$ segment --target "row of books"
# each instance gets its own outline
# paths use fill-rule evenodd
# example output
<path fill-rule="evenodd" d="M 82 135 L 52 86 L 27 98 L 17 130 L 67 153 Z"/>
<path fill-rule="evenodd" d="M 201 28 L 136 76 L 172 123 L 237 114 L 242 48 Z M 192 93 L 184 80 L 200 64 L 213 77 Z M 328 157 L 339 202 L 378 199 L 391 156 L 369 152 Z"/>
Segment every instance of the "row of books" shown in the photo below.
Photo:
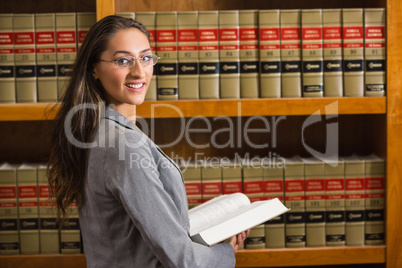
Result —
<path fill-rule="evenodd" d="M 250 236 L 245 244 L 245 248 L 266 248 L 376 245 L 384 243 L 384 159 L 374 155 L 342 157 L 337 161 L 323 161 L 312 158 L 293 157 L 274 162 L 256 158 L 251 161 L 222 161 L 218 164 L 209 162 L 180 164 L 183 175 L 190 208 L 220 195 L 241 192 L 245 193 L 252 202 L 266 199 L 279 198 L 291 211 L 252 229 Z M 53 202 L 49 201 L 49 190 L 46 177 L 46 164 L 27 164 L 15 165 L 4 163 L 0 167 L 0 255 L 19 254 L 41 254 L 78 253 L 82 252 L 78 213 L 76 207 L 72 206 L 69 213 L 69 222 L 59 231 Z"/>
<path fill-rule="evenodd" d="M 25 164 L 17 165 L 6 163 L 0 164 L 0 255 L 29 254 L 74 254 L 82 252 L 82 246 L 77 207 L 71 206 L 69 213 L 70 214 L 68 222 L 65 222 L 61 230 L 56 220 L 57 216 L 54 207 L 54 203 L 49 200 L 49 191 L 46 174 L 46 165 L 42 164 Z"/>
<path fill-rule="evenodd" d="M 385 9 L 316 9 L 294 10 L 253 10 L 165 12 L 121 12 L 116 15 L 134 18 L 143 23 L 151 33 L 151 47 L 161 59 L 154 69 L 154 74 L 145 100 L 275 98 L 297 97 L 384 96 L 386 88 L 386 66 Z M 70 69 L 78 49 L 91 25 L 96 21 L 95 13 L 56 13 L 52 14 L 0 14 L 0 103 L 31 102 L 54 102 L 63 94 Z"/>
<path fill-rule="evenodd" d="M 77 13 L 9 14 L 0 14 L 0 103 L 7 103 L 55 102 L 63 93 L 70 78 L 69 73 L 74 62 L 78 51 L 89 29 L 96 21 L 96 12 L 79 12 Z"/>
<path fill-rule="evenodd" d="M 155 80 L 149 91 L 154 94 L 150 99 L 172 100 L 181 99 L 276 98 L 363 96 L 384 96 L 386 84 L 385 65 L 386 60 L 385 9 L 314 9 L 292 10 L 238 10 L 173 12 L 136 12 L 116 13 L 119 15 L 134 18 L 144 24 L 151 32 L 151 45 L 161 59 L 156 67 Z"/>
<path fill-rule="evenodd" d="M 376 245 L 384 243 L 384 179 L 385 173 L 384 160 L 376 155 L 362 156 L 354 156 L 342 157 L 337 161 L 331 160 L 325 161 L 312 158 L 302 158 L 297 156 L 290 158 L 284 158 L 280 161 L 271 161 L 255 158 L 250 161 L 226 161 L 219 163 L 184 163 L 180 163 L 183 175 L 190 208 L 223 194 L 230 194 L 236 192 L 244 192 L 252 201 L 256 201 L 279 198 L 290 211 L 252 230 L 251 237 L 245 246 L 250 248 L 263 247 L 271 248 L 292 247 L 306 247 Z"/>

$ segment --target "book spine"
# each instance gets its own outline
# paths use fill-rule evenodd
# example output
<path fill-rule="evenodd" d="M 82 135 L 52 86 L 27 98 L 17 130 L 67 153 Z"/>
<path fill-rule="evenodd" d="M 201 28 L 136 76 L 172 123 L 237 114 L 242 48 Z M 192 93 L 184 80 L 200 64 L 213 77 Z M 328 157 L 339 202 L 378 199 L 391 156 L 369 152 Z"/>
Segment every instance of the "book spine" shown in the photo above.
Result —
<path fill-rule="evenodd" d="M 68 222 L 64 222 L 63 226 L 60 232 L 60 246 L 61 254 L 77 254 L 81 253 L 81 247 L 82 249 L 81 240 L 80 227 L 79 223 L 78 210 L 76 204 L 72 203 L 68 208 L 69 212 L 68 211 L 69 218 Z"/>
<path fill-rule="evenodd" d="M 263 167 L 264 173 L 264 199 L 267 200 L 277 198 L 284 204 L 284 181 L 283 167 L 269 167 L 267 168 Z M 283 214 L 270 220 L 265 223 L 265 248 L 285 248 L 285 219 Z"/>
<path fill-rule="evenodd" d="M 179 99 L 199 99 L 199 74 L 198 35 L 198 12 L 196 11 L 188 12 L 178 12 L 177 16 L 178 30 L 178 71 Z"/>
<path fill-rule="evenodd" d="M 343 9 L 342 13 L 343 19 L 343 46 L 344 68 L 344 95 L 347 97 L 358 97 L 363 96 L 364 80 L 364 66 L 363 43 L 363 9 Z"/>
<path fill-rule="evenodd" d="M 328 163 L 325 164 L 325 196 L 326 218 L 326 246 L 345 246 L 345 189 L 344 166 L 344 162 L 338 162 L 336 168 Z"/>
<path fill-rule="evenodd" d="M 46 172 L 48 166 L 44 165 L 40 165 L 38 168 L 38 184 L 39 206 L 39 216 L 40 238 L 40 254 L 56 254 L 60 253 L 60 246 L 59 231 L 57 223 L 57 213 L 55 210 L 55 203 L 50 201 L 49 189 Z"/>
<path fill-rule="evenodd" d="M 16 103 L 15 78 L 15 71 L 14 48 L 13 19 L 13 14 L 0 14 L 0 79 L 0 103 Z"/>
<path fill-rule="evenodd" d="M 324 170 L 324 166 L 323 162 L 315 161 L 313 162 L 305 162 L 305 185 L 306 219 L 306 246 L 311 247 L 322 247 L 326 245 L 325 228 L 325 197 Z"/>
<path fill-rule="evenodd" d="M 243 190 L 244 192 L 250 200 L 250 202 L 261 201 L 264 199 L 263 190 L 263 170 L 261 165 L 254 162 L 249 162 L 251 163 L 244 163 L 243 168 Z"/>
<path fill-rule="evenodd" d="M 239 10 L 232 10 L 226 11 L 219 11 L 219 36 L 220 40 L 219 45 L 220 77 L 220 98 L 225 99 L 240 99 L 240 73 L 239 66 L 240 68 L 239 47 Z"/>
<path fill-rule="evenodd" d="M 220 165 L 215 165 L 212 163 L 207 161 L 203 163 L 203 165 L 201 169 L 202 183 L 202 201 L 203 203 L 208 201 L 215 197 L 222 195 L 222 173 Z"/>
<path fill-rule="evenodd" d="M 151 49 L 153 53 L 157 53 L 156 44 L 156 25 L 155 27 L 156 19 L 156 12 L 136 12 L 135 15 L 135 19 L 139 22 L 140 22 L 145 26 L 148 31 L 150 35 L 150 43 Z M 145 98 L 146 101 L 153 101 L 157 100 L 157 66 L 154 66 L 153 71 L 153 75 L 150 82 Z"/>
<path fill-rule="evenodd" d="M 181 166 L 187 197 L 188 205 L 189 209 L 190 209 L 199 205 L 202 203 L 201 177 L 201 170 L 200 166 L 194 165 L 188 165 L 184 166 Z"/>
<path fill-rule="evenodd" d="M 240 98 L 259 98 L 259 54 L 258 21 L 258 10 L 239 10 L 239 31 L 240 53 Z"/>
<path fill-rule="evenodd" d="M 314 9 L 310 10 L 302 10 L 301 13 L 302 35 L 302 71 L 303 75 L 302 79 L 303 83 L 303 97 L 323 97 L 323 51 L 322 28 L 322 10 L 318 9 Z"/>
<path fill-rule="evenodd" d="M 364 236 L 365 214 L 364 210 L 365 206 L 365 191 L 364 168 L 364 163 L 362 160 L 354 159 L 352 160 L 345 161 L 345 178 L 346 196 L 345 201 L 346 223 L 345 229 L 346 235 L 346 245 L 351 246 L 364 245 Z"/>
<path fill-rule="evenodd" d="M 324 70 L 324 97 L 339 97 L 343 96 L 343 67 L 342 44 L 342 13 L 341 9 L 324 9 L 322 14 L 323 18 L 323 40 L 324 46 L 323 50 Z"/>
<path fill-rule="evenodd" d="M 243 193 L 242 182 L 242 171 L 241 164 L 239 163 L 233 162 L 231 163 L 225 164 L 221 164 L 222 174 L 222 184 L 223 190 L 222 188 L 223 194 Z"/>
<path fill-rule="evenodd" d="M 305 247 L 306 242 L 305 223 L 305 194 L 304 171 L 304 164 L 299 159 L 292 162 L 286 160 L 286 166 L 284 170 L 285 178 L 285 206 L 291 209 L 289 212 L 285 214 L 285 225 L 286 247 Z"/>
<path fill-rule="evenodd" d="M 281 61 L 280 38 L 280 10 L 259 10 L 259 37 L 260 75 L 260 98 L 281 98 Z"/>
<path fill-rule="evenodd" d="M 364 9 L 365 32 L 365 88 L 364 86 L 365 96 L 384 96 L 386 88 L 386 65 L 385 24 L 386 18 L 385 13 L 385 9 Z"/>
<path fill-rule="evenodd" d="M 156 12 L 156 31 L 157 35 L 156 44 L 158 54 L 161 58 L 158 64 L 157 91 L 158 100 L 178 100 L 178 70 L 177 35 L 177 12 L 173 11 L 171 12 Z"/>
<path fill-rule="evenodd" d="M 198 15 L 199 50 L 199 89 L 200 99 L 220 99 L 219 86 L 219 42 L 218 19 L 219 15 L 218 11 L 200 11 Z"/>
<path fill-rule="evenodd" d="M 58 99 L 61 99 L 64 95 L 68 85 L 70 78 L 70 74 L 72 66 L 76 57 L 77 52 L 76 35 L 76 13 L 56 13 L 56 48 L 57 70 L 58 92 Z"/>
<path fill-rule="evenodd" d="M 77 46 L 78 50 L 80 49 L 85 38 L 89 30 L 96 22 L 96 13 L 94 12 L 77 12 L 76 16 L 77 20 Z"/>
<path fill-rule="evenodd" d="M 35 15 L 36 38 L 36 62 L 37 84 L 38 102 L 53 102 L 57 101 L 57 92 L 56 59 L 56 50 L 55 27 L 55 14 L 51 13 Z"/>
<path fill-rule="evenodd" d="M 384 244 L 385 235 L 384 231 L 385 227 L 384 223 L 385 215 L 385 179 L 384 181 L 385 172 L 384 159 L 379 159 L 374 161 L 365 161 L 365 183 L 366 187 L 365 198 L 365 245 L 380 245 Z"/>
<path fill-rule="evenodd" d="M 28 103 L 37 102 L 37 87 L 36 64 L 35 41 L 35 27 L 34 14 L 14 14 L 14 19 L 13 23 L 14 29 L 15 55 L 16 91 L 16 102 L 26 102 Z"/>
<path fill-rule="evenodd" d="M 265 248 L 265 231 L 264 224 L 262 224 L 256 226 L 250 230 L 250 234 L 249 235 L 244 242 L 244 247 L 247 249 L 261 249 Z"/>
<path fill-rule="evenodd" d="M 0 167 L 0 255 L 15 255 L 20 253 L 20 247 L 17 220 L 18 222 L 18 209 L 17 202 L 18 192 L 16 176 L 16 167 L 6 164 Z"/>
<path fill-rule="evenodd" d="M 301 14 L 300 10 L 281 10 L 280 16 L 281 38 L 281 67 L 282 79 L 281 83 L 282 97 L 301 97 L 301 52 L 300 19 Z"/>
<path fill-rule="evenodd" d="M 20 254 L 40 254 L 39 235 L 39 225 L 38 221 L 39 217 L 38 208 L 37 174 L 36 167 L 23 164 L 17 170 L 18 196 L 18 210 L 19 220 L 20 242 Z"/>

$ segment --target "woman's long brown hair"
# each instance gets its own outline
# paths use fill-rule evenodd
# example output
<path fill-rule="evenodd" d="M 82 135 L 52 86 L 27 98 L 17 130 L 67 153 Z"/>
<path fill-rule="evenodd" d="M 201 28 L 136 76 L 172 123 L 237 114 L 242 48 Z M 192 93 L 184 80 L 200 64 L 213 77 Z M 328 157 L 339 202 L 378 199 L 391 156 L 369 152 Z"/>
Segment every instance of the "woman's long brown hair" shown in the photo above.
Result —
<path fill-rule="evenodd" d="M 92 142 L 99 125 L 102 107 L 107 101 L 105 91 L 99 80 L 95 79 L 93 75 L 94 66 L 99 60 L 101 53 L 107 49 L 108 41 L 121 29 L 136 28 L 140 30 L 149 38 L 149 34 L 143 25 L 133 20 L 115 16 L 109 16 L 102 19 L 92 26 L 85 38 L 72 69 L 71 78 L 61 102 L 56 118 L 55 126 L 52 137 L 52 147 L 47 172 L 50 194 L 56 205 L 58 218 L 64 221 L 68 217 L 67 208 L 75 201 L 79 209 L 85 202 L 84 189 L 86 178 L 89 150 L 88 146 L 81 146 Z M 79 142 L 71 142 L 73 140 Z"/>

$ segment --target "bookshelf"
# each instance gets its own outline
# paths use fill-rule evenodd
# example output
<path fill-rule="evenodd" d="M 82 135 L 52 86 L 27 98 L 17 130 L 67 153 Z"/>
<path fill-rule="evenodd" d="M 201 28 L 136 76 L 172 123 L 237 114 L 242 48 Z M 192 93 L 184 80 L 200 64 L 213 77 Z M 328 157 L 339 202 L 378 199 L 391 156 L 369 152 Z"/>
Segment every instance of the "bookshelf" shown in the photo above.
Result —
<path fill-rule="evenodd" d="M 402 204 L 402 160 L 400 156 L 402 149 L 402 111 L 400 102 L 402 83 L 399 72 L 402 66 L 402 50 L 400 46 L 402 34 L 399 30 L 402 26 L 402 7 L 398 0 L 352 0 L 348 1 L 330 0 L 324 1 L 314 0 L 310 1 L 286 0 L 281 1 L 243 0 L 168 1 L 154 0 L 131 1 L 123 0 L 95 0 L 73 1 L 58 1 L 52 0 L 42 1 L 37 5 L 22 5 L 20 0 L 6 1 L 4 12 L 30 12 L 97 11 L 98 19 L 118 11 L 219 10 L 223 9 L 318 8 L 387 7 L 387 97 L 375 98 L 340 98 L 229 100 L 159 102 L 147 102 L 138 108 L 139 115 L 144 118 L 150 118 L 152 113 L 163 127 L 179 124 L 177 112 L 172 106 L 178 108 L 185 117 L 202 116 L 211 118 L 215 116 L 245 117 L 257 115 L 268 116 L 286 115 L 291 118 L 290 123 L 299 123 L 307 116 L 337 100 L 340 120 L 340 150 L 347 153 L 350 148 L 358 152 L 374 152 L 386 158 L 387 173 L 386 180 L 386 246 L 345 247 L 335 248 L 327 247 L 321 248 L 242 250 L 236 255 L 238 267 L 277 267 L 355 264 L 379 264 L 375 267 L 402 267 L 402 234 L 397 223 L 402 222 L 402 214 L 399 209 Z M 0 146 L 7 153 L 12 151 L 18 161 L 27 159 L 26 148 L 16 140 L 23 134 L 13 136 L 13 130 L 28 127 L 42 132 L 51 127 L 52 123 L 42 123 L 54 119 L 55 111 L 50 110 L 53 104 L 24 104 L 0 105 L 0 131 L 6 133 L 1 135 Z M 33 256 L 0 256 L 0 267 L 85 267 L 85 255 L 35 255 Z M 195 153 L 190 150 L 166 148 L 168 152 L 174 152 L 184 157 Z M 33 148 L 46 143 L 47 139 L 41 140 L 32 137 L 27 137 Z M 234 151 L 227 152 L 208 150 L 205 155 L 229 154 Z M 288 124 L 287 131 L 283 130 L 284 138 L 292 137 L 292 127 Z M 176 133 L 168 131 L 165 135 L 172 137 Z M 11 125 L 15 128 L 9 130 L 4 129 Z M 157 142 L 164 139 L 157 137 Z M 296 152 L 301 149 L 296 145 Z M 285 153 L 290 152 L 280 147 Z M 46 155 L 45 147 L 42 152 Z M 241 112 L 237 109 L 241 105 Z M 185 147 L 179 143 L 178 147 Z"/>

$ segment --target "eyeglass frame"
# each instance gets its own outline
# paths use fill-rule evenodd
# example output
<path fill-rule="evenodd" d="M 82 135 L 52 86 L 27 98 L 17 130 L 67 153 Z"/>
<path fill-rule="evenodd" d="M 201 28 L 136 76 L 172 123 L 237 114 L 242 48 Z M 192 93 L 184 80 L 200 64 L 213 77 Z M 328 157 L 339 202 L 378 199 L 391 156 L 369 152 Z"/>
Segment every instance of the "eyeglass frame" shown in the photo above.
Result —
<path fill-rule="evenodd" d="M 117 59 L 113 61 L 111 61 L 100 59 L 98 60 L 100 61 L 114 63 L 116 64 L 116 66 L 122 69 L 129 68 L 131 68 L 135 66 L 137 60 L 140 61 L 141 65 L 144 67 L 152 66 L 156 64 L 160 58 L 160 57 L 155 54 L 148 54 L 141 57 L 137 58 L 136 58 L 133 56 L 126 56 L 120 57 Z M 124 58 L 134 63 L 131 65 L 132 66 L 128 65 L 125 67 L 120 66 L 117 62 L 119 62 L 117 61 Z M 143 58 L 147 56 L 151 56 L 153 61 L 153 63 L 151 66 L 150 64 L 146 65 L 143 63 Z"/>

